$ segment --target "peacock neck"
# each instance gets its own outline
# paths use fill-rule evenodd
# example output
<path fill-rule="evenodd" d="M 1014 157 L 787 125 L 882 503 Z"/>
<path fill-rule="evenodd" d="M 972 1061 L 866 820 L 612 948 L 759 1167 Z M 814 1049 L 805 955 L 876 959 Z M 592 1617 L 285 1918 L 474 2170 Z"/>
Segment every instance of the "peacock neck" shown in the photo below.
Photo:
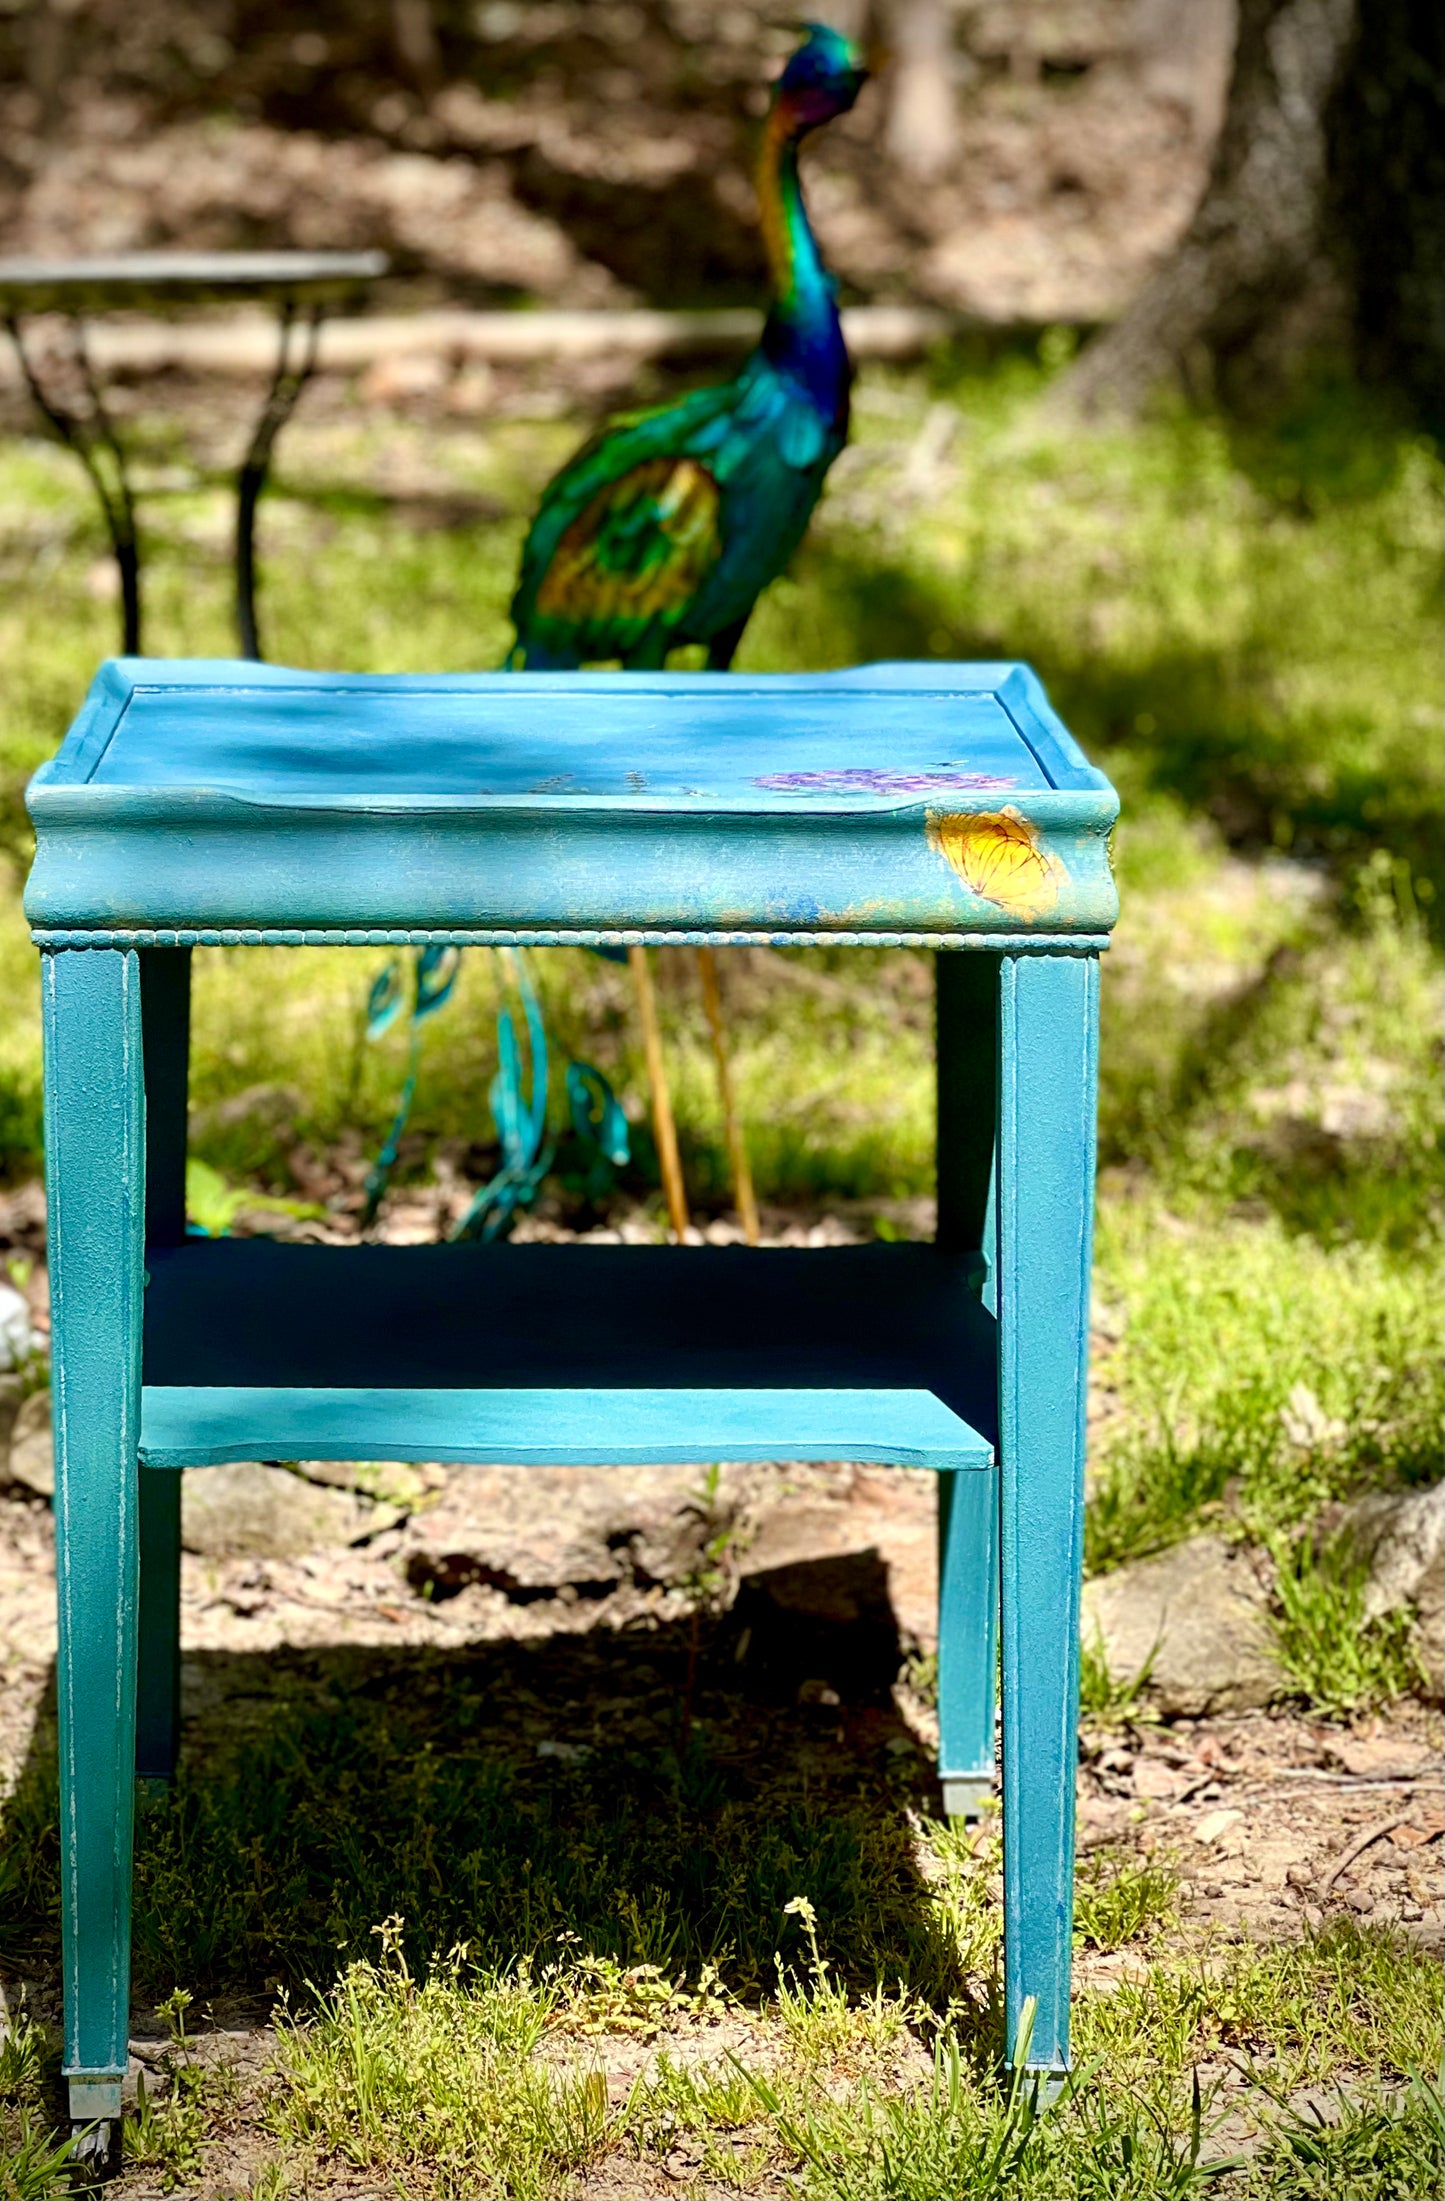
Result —
<path fill-rule="evenodd" d="M 832 281 L 823 264 L 805 209 L 798 171 L 798 136 L 786 110 L 779 104 L 770 116 L 757 178 L 762 230 L 772 277 L 773 295 L 761 346 L 771 365 L 798 383 L 829 421 L 846 422 L 850 371 Z"/>

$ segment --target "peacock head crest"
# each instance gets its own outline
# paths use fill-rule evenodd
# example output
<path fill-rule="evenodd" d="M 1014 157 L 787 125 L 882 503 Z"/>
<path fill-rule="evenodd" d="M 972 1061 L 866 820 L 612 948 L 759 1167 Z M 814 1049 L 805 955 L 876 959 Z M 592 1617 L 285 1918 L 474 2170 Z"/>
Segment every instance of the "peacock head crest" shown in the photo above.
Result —
<path fill-rule="evenodd" d="M 776 111 L 787 118 L 799 134 L 816 127 L 851 109 L 870 71 L 861 46 L 831 26 L 815 23 L 805 25 L 806 38 L 789 59 L 778 83 L 775 98 Z"/>

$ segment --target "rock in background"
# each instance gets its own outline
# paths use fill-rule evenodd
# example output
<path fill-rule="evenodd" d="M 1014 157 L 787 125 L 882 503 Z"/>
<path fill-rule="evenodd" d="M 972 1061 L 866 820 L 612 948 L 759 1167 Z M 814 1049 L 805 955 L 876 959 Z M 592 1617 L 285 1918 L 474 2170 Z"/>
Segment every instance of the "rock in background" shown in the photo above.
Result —
<path fill-rule="evenodd" d="M 5 1473 L 9 1480 L 33 1496 L 50 1499 L 54 1491 L 54 1468 L 50 1394 L 47 1389 L 31 1392 L 18 1400 L 9 1434 L 8 1452 L 5 1456 Z"/>
<path fill-rule="evenodd" d="M 350 1490 L 334 1488 L 308 1478 L 304 1472 L 276 1463 L 243 1462 L 213 1468 L 184 1470 L 182 1488 L 182 1542 L 184 1550 L 208 1558 L 248 1556 L 289 1560 L 331 1546 L 350 1546 L 395 1525 L 403 1517 L 399 1509 Z"/>
<path fill-rule="evenodd" d="M 1369 1569 L 1363 1606 L 1366 1621 L 1412 1606 L 1416 1615 L 1412 1641 L 1431 1699 L 1445 1700 L 1445 1485 L 1443 1481 L 1422 1490 L 1371 1492 L 1348 1509 L 1342 1526 Z"/>
<path fill-rule="evenodd" d="M 1163 1715 L 1198 1715 L 1263 1706 L 1286 1686 L 1273 1650 L 1269 1624 L 1270 1600 L 1245 1551 L 1211 1534 L 1190 1539 L 1157 1557 L 1128 1565 L 1084 1585 L 1081 1626 L 1085 1643 L 1099 1642 L 1114 1680 L 1122 1686 L 1145 1674 L 1150 1697 Z"/>

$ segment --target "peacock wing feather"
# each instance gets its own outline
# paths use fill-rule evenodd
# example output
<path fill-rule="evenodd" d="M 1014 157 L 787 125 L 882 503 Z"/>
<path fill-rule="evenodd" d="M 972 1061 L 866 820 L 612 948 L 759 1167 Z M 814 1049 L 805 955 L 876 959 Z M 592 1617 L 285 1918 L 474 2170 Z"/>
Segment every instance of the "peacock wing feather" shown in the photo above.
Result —
<path fill-rule="evenodd" d="M 512 616 L 527 663 L 564 664 L 605 657 L 658 660 L 721 551 L 721 491 L 717 469 L 695 448 L 732 399 L 731 385 L 695 393 L 676 404 L 618 418 L 584 447 L 547 488 L 526 542 Z"/>
<path fill-rule="evenodd" d="M 576 641 L 580 655 L 599 654 L 607 644 L 615 655 L 630 656 L 656 627 L 672 629 L 690 604 L 721 550 L 719 485 L 711 473 L 694 459 L 663 457 L 641 461 L 595 495 L 562 534 L 537 591 L 534 616 L 541 630 L 564 628 Z"/>

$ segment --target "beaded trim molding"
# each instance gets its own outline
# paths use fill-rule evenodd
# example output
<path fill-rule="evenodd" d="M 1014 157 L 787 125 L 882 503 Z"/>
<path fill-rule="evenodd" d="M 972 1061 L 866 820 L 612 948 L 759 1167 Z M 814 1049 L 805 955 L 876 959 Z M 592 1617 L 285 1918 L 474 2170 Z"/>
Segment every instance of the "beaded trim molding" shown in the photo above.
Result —
<path fill-rule="evenodd" d="M 44 951 L 209 946 L 513 946 L 590 948 L 620 946 L 743 946 L 802 947 L 824 945 L 1020 953 L 1094 955 L 1108 950 L 1108 934 L 1057 935 L 805 930 L 547 929 L 227 928 L 143 928 L 119 930 L 33 928 L 31 941 Z"/>

